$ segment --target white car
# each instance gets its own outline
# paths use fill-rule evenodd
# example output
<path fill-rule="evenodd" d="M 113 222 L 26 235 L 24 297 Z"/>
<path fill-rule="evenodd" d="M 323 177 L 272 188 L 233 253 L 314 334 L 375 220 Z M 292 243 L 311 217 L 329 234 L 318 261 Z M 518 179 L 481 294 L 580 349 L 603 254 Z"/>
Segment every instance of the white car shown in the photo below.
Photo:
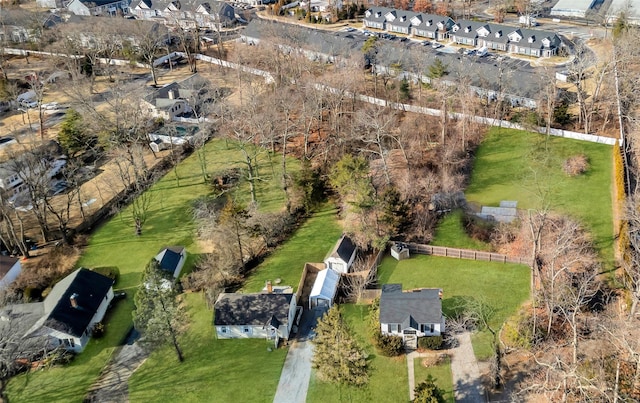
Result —
<path fill-rule="evenodd" d="M 443 47 L 445 45 L 443 45 L 439 43 L 434 41 L 431 45 L 433 49 L 438 49 Z"/>
<path fill-rule="evenodd" d="M 35 108 L 39 105 L 38 101 L 30 101 L 24 100 L 20 102 L 20 106 L 27 108 Z"/>

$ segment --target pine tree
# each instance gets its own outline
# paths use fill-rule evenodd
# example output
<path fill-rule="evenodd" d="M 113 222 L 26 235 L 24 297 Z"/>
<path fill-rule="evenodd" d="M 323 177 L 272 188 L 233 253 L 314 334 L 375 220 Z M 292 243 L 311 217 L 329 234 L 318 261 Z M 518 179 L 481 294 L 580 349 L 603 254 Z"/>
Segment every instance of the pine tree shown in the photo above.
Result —
<path fill-rule="evenodd" d="M 355 386 L 365 385 L 368 381 L 366 354 L 357 344 L 350 334 L 349 329 L 344 321 L 338 308 L 334 306 L 320 319 L 316 327 L 316 336 L 314 340 L 315 348 L 314 352 L 313 367 L 317 369 L 321 380 Z"/>
<path fill-rule="evenodd" d="M 165 275 L 156 259 L 152 259 L 145 269 L 144 278 L 134 298 L 136 308 L 133 313 L 133 320 L 136 328 L 141 334 L 140 342 L 148 348 L 160 346 L 171 342 L 181 363 L 184 359 L 183 354 L 177 340 L 182 325 L 181 321 L 184 317 L 177 300 L 177 293 L 173 279 Z"/>
<path fill-rule="evenodd" d="M 415 403 L 444 403 L 445 401 L 444 394 L 443 390 L 438 387 L 435 383 L 435 379 L 430 375 L 428 375 L 427 379 L 419 384 L 415 388 L 415 397 L 413 401 Z"/>

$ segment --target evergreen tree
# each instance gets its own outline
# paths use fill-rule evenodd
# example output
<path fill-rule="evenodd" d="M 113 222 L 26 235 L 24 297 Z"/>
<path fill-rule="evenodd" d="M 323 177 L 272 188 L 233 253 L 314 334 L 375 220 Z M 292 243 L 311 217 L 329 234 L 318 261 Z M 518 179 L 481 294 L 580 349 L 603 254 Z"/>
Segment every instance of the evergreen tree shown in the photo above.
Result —
<path fill-rule="evenodd" d="M 170 342 L 173 346 L 180 362 L 184 360 L 183 354 L 177 340 L 185 316 L 181 310 L 177 298 L 177 292 L 173 279 L 162 271 L 157 260 L 152 259 L 145 269 L 144 278 L 134 298 L 135 308 L 133 312 L 133 320 L 136 328 L 141 334 L 140 342 L 148 348 L 155 348 Z"/>
<path fill-rule="evenodd" d="M 446 401 L 444 397 L 444 391 L 438 387 L 435 383 L 435 379 L 430 375 L 428 375 L 427 379 L 419 384 L 415 388 L 415 397 L 413 401 L 415 403 L 443 403 Z"/>
<path fill-rule="evenodd" d="M 357 344 L 350 334 L 349 328 L 344 321 L 338 308 L 334 306 L 320 319 L 316 327 L 316 336 L 314 340 L 315 348 L 314 352 L 313 367 L 317 369 L 320 378 L 326 381 L 355 386 L 365 385 L 368 381 L 366 354 Z"/>
<path fill-rule="evenodd" d="M 58 135 L 58 139 L 60 144 L 69 157 L 73 158 L 78 154 L 87 151 L 96 145 L 97 141 L 97 137 L 93 135 L 87 130 L 85 129 L 82 116 L 74 109 L 69 109 L 66 113 L 65 117 L 61 124 L 60 130 Z"/>

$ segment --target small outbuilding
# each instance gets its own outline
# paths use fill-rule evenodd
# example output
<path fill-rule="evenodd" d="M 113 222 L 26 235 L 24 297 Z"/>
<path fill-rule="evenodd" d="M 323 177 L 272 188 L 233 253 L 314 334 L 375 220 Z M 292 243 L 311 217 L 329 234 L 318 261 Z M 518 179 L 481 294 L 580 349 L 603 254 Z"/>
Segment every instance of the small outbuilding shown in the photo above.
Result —
<path fill-rule="evenodd" d="M 155 260 L 158 262 L 161 269 L 171 274 L 176 279 L 177 279 L 185 263 L 187 255 L 186 250 L 183 246 L 170 246 L 163 249 L 155 256 Z"/>
<path fill-rule="evenodd" d="M 356 258 L 357 248 L 351 239 L 344 234 L 339 240 L 334 248 L 325 259 L 324 262 L 328 269 L 332 269 L 338 273 L 348 273 L 351 266 Z"/>
<path fill-rule="evenodd" d="M 330 308 L 333 304 L 334 299 L 337 292 L 340 279 L 340 274 L 332 269 L 326 268 L 318 273 L 311 292 L 309 296 L 309 309 L 317 307 L 325 307 Z"/>

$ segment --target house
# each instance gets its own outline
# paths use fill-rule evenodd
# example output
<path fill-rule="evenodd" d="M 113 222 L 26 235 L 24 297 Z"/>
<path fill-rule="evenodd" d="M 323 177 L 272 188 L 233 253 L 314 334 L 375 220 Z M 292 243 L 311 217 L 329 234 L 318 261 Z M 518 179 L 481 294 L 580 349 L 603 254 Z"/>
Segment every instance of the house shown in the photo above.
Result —
<path fill-rule="evenodd" d="M 167 121 L 173 120 L 178 116 L 191 111 L 191 107 L 188 101 L 193 94 L 193 90 L 188 88 L 188 84 L 183 79 L 183 82 L 175 82 L 168 84 L 161 88 L 153 90 L 142 98 L 144 110 L 152 117 L 157 118 L 161 118 Z"/>
<path fill-rule="evenodd" d="M 5 255 L 0 255 L 0 290 L 9 286 L 18 276 L 21 272 L 21 263 L 19 258 L 9 256 Z"/>
<path fill-rule="evenodd" d="M 349 237 L 344 234 L 339 240 L 330 254 L 323 260 L 328 269 L 332 269 L 338 273 L 347 273 L 349 270 L 355 259 L 357 251 L 357 247 Z"/>
<path fill-rule="evenodd" d="M 390 9 L 383 7 L 372 7 L 366 11 L 364 16 L 363 23 L 364 27 L 378 29 L 382 30 L 386 29 L 386 15 Z"/>
<path fill-rule="evenodd" d="M 309 309 L 317 307 L 323 307 L 330 308 L 333 304 L 334 299 L 337 291 L 340 279 L 340 274 L 332 269 L 326 268 L 318 273 L 309 296 Z"/>
<path fill-rule="evenodd" d="M 417 338 L 427 336 L 440 336 L 445 330 L 445 321 L 442 311 L 442 289 L 418 289 L 403 292 L 401 284 L 384 284 L 382 290 L 380 302 L 379 320 L 382 334 L 402 337 L 406 346 L 410 348 L 417 348 Z"/>
<path fill-rule="evenodd" d="M 71 0 L 66 7 L 70 12 L 76 15 L 91 16 L 97 16 L 101 15 L 114 16 L 129 13 L 130 0 Z"/>
<path fill-rule="evenodd" d="M 232 25 L 238 21 L 236 9 L 228 3 L 222 1 L 208 0 L 140 0 L 132 5 L 132 12 L 136 15 L 138 19 L 161 22 L 168 26 L 179 26 L 184 29 L 194 29 L 198 28 L 214 30 Z"/>
<path fill-rule="evenodd" d="M 422 37 L 439 40 L 444 40 L 448 38 L 449 32 L 452 28 L 455 22 L 449 17 L 431 14 L 420 13 L 411 18 L 412 34 L 417 37 Z"/>
<path fill-rule="evenodd" d="M 296 311 L 296 295 L 281 293 L 254 293 L 250 294 L 232 293 L 223 293 L 217 299 L 214 309 L 214 324 L 218 339 L 241 338 L 260 338 L 273 339 L 277 346 L 279 339 L 288 339 L 294 322 Z"/>
<path fill-rule="evenodd" d="M 113 280 L 103 275 L 84 268 L 75 271 L 57 283 L 52 289 L 43 302 L 24 304 L 10 305 L 3 310 L 2 315 L 4 320 L 15 320 L 28 329 L 23 337 L 47 337 L 51 348 L 62 346 L 70 351 L 81 352 L 86 346 L 90 338 L 94 325 L 102 320 L 113 297 Z"/>
<path fill-rule="evenodd" d="M 186 250 L 183 246 L 170 246 L 162 249 L 155 257 L 155 259 L 158 263 L 161 269 L 172 275 L 174 279 L 177 279 L 185 263 L 187 255 Z"/>
<path fill-rule="evenodd" d="M 363 24 L 365 28 L 373 28 L 403 34 L 440 40 L 446 39 L 449 31 L 454 26 L 454 21 L 449 17 L 430 14 L 420 13 L 383 7 L 371 7 L 365 13 Z"/>

